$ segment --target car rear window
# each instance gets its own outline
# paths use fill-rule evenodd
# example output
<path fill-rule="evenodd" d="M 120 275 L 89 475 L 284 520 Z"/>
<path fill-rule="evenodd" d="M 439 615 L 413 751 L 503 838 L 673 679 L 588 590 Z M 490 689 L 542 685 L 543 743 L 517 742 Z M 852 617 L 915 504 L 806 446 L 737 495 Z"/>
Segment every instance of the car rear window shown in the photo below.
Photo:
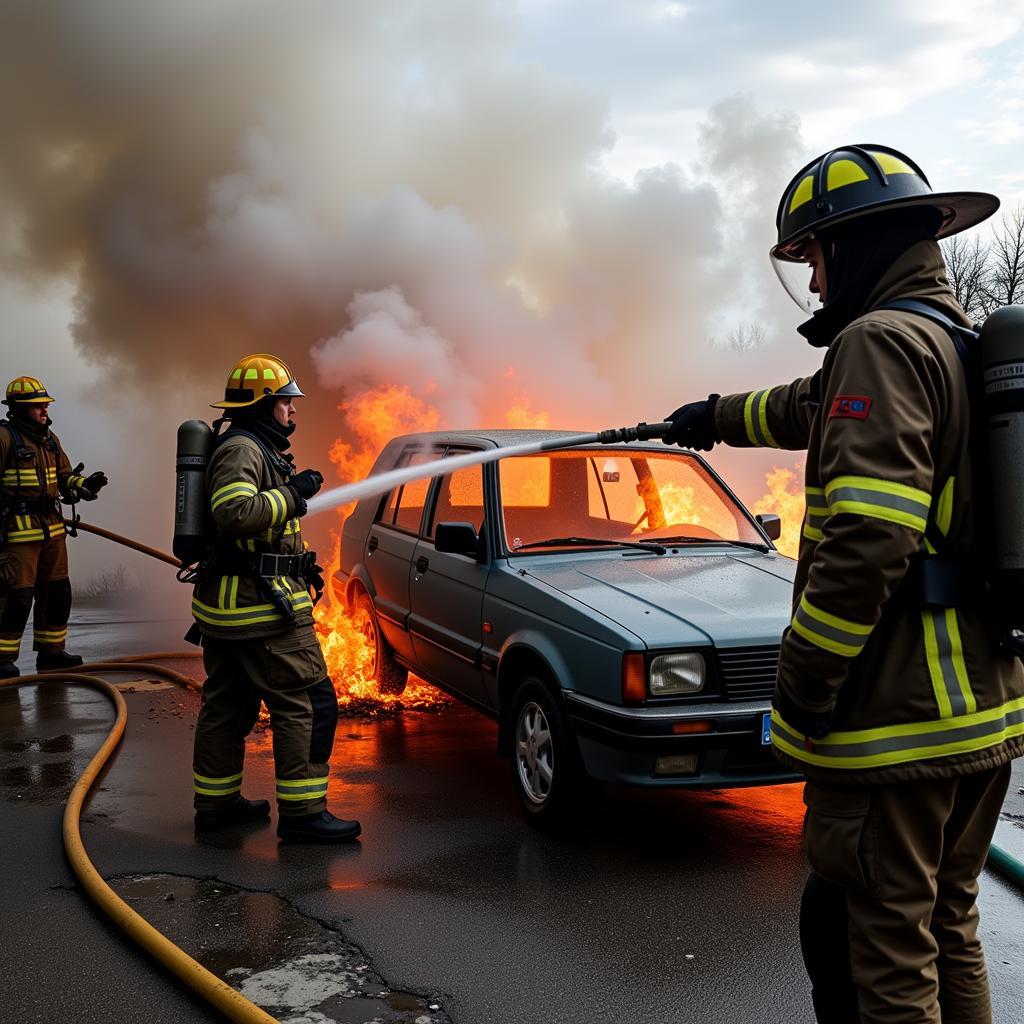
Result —
<path fill-rule="evenodd" d="M 424 508 L 430 485 L 430 478 L 411 482 L 391 492 L 384 506 L 379 522 L 412 533 L 419 533 Z M 417 452 L 402 458 L 398 463 L 398 467 L 421 465 L 437 457 L 435 453 Z"/>
<path fill-rule="evenodd" d="M 467 522 L 472 524 L 479 532 L 482 528 L 484 515 L 483 472 L 481 467 L 470 467 L 453 473 L 441 479 L 430 534 L 432 538 L 437 524 L 447 522 Z"/>

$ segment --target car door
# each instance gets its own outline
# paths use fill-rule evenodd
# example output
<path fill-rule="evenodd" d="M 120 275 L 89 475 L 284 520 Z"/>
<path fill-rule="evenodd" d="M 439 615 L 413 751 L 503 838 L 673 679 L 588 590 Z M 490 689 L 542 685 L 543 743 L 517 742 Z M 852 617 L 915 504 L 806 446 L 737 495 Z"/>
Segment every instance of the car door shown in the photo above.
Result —
<path fill-rule="evenodd" d="M 430 480 L 425 478 L 397 488 L 382 500 L 377 519 L 368 533 L 365 564 L 375 589 L 374 601 L 381 629 L 388 643 L 399 656 L 413 662 L 415 656 L 408 628 L 411 568 L 419 538 Z M 416 451 L 404 453 L 396 466 L 415 466 L 431 460 L 436 454 Z"/>
<path fill-rule="evenodd" d="M 417 663 L 427 672 L 475 703 L 486 704 L 486 694 L 480 663 L 482 644 L 482 604 L 490 563 L 489 557 L 483 561 L 468 555 L 437 552 L 433 540 L 436 524 L 443 522 L 469 522 L 481 533 L 484 520 L 483 467 L 472 467 L 441 477 L 435 490 L 432 513 L 426 520 L 425 535 L 416 546 L 410 583 L 410 629 Z"/>

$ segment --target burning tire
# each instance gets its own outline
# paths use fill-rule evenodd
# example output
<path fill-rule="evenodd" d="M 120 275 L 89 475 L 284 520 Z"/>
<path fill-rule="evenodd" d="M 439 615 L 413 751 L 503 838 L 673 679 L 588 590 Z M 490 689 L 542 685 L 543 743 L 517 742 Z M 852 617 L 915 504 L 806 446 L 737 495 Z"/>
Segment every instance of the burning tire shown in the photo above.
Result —
<path fill-rule="evenodd" d="M 353 603 L 352 617 L 357 629 L 361 632 L 371 655 L 371 668 L 369 674 L 376 684 L 380 694 L 394 696 L 400 695 L 405 691 L 408 680 L 408 671 L 395 661 L 393 653 L 381 631 L 372 600 L 366 592 L 360 592 Z"/>
<path fill-rule="evenodd" d="M 554 829 L 574 822 L 582 811 L 590 806 L 598 791 L 597 784 L 585 774 L 574 738 L 569 730 L 566 717 L 554 696 L 541 679 L 528 675 L 519 686 L 512 709 L 512 774 L 518 798 L 529 820 L 538 827 Z"/>

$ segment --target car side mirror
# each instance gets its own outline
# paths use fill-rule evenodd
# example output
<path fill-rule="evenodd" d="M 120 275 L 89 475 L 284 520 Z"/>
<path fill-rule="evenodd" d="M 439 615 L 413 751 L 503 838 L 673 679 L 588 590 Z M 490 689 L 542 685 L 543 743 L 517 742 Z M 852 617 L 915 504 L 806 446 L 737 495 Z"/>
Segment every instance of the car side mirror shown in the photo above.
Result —
<path fill-rule="evenodd" d="M 435 530 L 434 541 L 435 550 L 441 553 L 453 553 L 476 558 L 479 553 L 479 537 L 475 528 L 472 524 L 465 522 L 438 523 Z"/>
<path fill-rule="evenodd" d="M 773 541 L 778 540 L 781 536 L 782 526 L 780 517 L 775 514 L 769 514 L 759 514 L 755 517 L 769 539 Z"/>

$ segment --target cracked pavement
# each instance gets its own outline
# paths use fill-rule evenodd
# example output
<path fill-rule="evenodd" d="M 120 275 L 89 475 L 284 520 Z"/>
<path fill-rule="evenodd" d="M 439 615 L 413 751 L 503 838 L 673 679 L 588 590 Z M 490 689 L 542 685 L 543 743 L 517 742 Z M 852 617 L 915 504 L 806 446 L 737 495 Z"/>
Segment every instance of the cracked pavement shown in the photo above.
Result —
<path fill-rule="evenodd" d="M 85 843 L 99 870 L 130 903 L 190 953 L 287 1024 L 470 1024 L 646 1021 L 727 1020 L 732 1024 L 801 1024 L 812 1021 L 796 936 L 796 915 L 805 869 L 799 850 L 800 787 L 702 793 L 613 791 L 595 819 L 572 840 L 539 836 L 520 817 L 504 763 L 494 755 L 495 725 L 465 708 L 372 721 L 342 719 L 332 765 L 331 807 L 364 823 L 362 842 L 341 848 L 279 846 L 270 822 L 197 837 L 191 827 L 190 754 L 197 695 L 127 675 L 129 718 L 126 740 L 82 818 Z M 54 685 L 0 693 L 0 821 L 4 851 L 1 997 L 8 1020 L 30 1021 L 211 1021 L 219 1019 L 125 941 L 83 900 L 64 862 L 59 817 L 69 787 L 104 735 L 113 716 L 104 697 L 90 690 Z M 1016 1024 L 1024 972 L 1024 936 L 1019 922 L 1024 896 L 988 871 L 982 879 L 982 926 L 993 982 L 996 1024 Z M 179 645 L 180 624 L 89 622 L 88 608 L 73 628 L 77 649 L 89 657 Z M 1024 773 L 1018 761 L 997 840 L 1024 857 Z M 250 742 L 244 792 L 253 798 L 274 792 L 267 733 Z M 198 662 L 173 666 L 196 673 Z"/>

